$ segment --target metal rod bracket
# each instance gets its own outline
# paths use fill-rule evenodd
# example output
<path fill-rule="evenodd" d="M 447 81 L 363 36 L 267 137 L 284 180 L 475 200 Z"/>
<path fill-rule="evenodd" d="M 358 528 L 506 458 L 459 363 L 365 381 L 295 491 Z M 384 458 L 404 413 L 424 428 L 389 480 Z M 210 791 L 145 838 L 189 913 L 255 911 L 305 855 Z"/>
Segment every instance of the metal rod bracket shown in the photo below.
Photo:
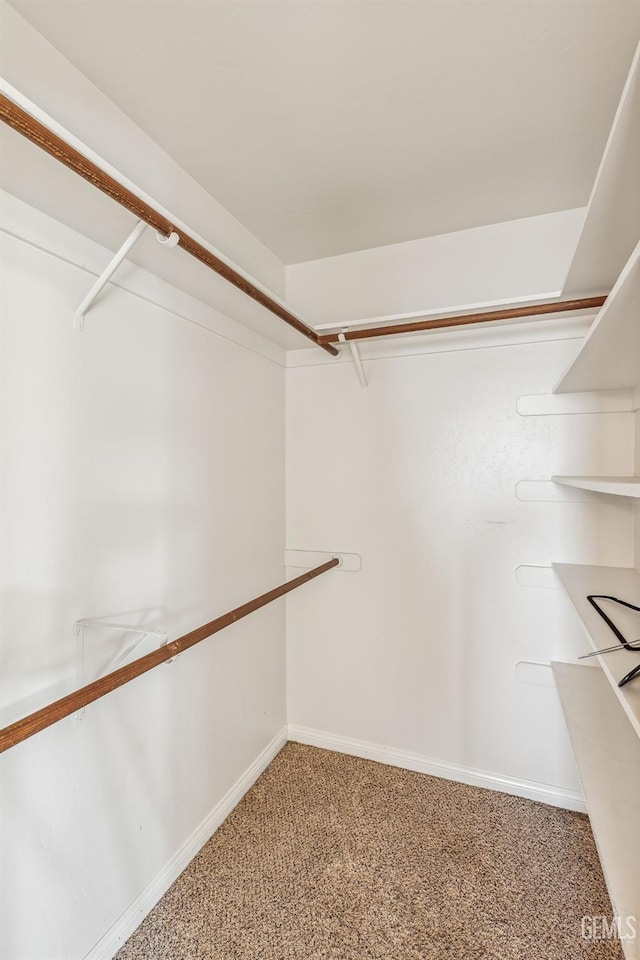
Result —
<path fill-rule="evenodd" d="M 345 335 L 348 331 L 345 329 L 339 334 L 338 339 L 341 344 L 348 344 L 360 383 L 362 388 L 367 388 L 367 381 L 365 372 L 361 360 L 356 343 L 351 340 L 347 341 Z"/>
<path fill-rule="evenodd" d="M 116 270 L 142 235 L 148 224 L 140 220 L 88 292 L 74 313 L 73 328 L 77 331 L 83 330 L 85 315 L 94 303 L 100 293 L 114 274 Z"/>
<path fill-rule="evenodd" d="M 85 628 L 87 627 L 116 632 L 133 634 L 136 638 L 116 658 L 111 668 L 119 665 L 126 660 L 142 640 L 146 637 L 155 637 L 159 642 L 158 647 L 164 647 L 168 641 L 168 636 L 167 632 L 151 629 L 140 625 L 122 624 L 98 618 L 86 618 L 74 622 L 74 629 L 76 678 L 76 689 L 83 687 L 86 682 L 85 669 L 86 663 Z M 83 707 L 77 714 L 79 720 L 83 717 L 85 711 Z M 173 663 L 173 658 L 167 661 L 167 663 Z"/>
<path fill-rule="evenodd" d="M 179 234 L 173 230 L 168 236 L 163 235 L 160 231 L 156 231 L 157 241 L 162 245 L 167 247 L 172 248 L 178 245 L 180 238 Z"/>

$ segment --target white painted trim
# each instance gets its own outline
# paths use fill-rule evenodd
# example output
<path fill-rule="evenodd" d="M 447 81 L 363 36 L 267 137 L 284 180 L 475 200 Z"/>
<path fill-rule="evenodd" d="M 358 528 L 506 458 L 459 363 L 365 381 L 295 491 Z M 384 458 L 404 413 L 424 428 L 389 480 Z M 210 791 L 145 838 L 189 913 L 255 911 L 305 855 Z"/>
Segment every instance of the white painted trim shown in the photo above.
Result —
<path fill-rule="evenodd" d="M 527 588 L 560 590 L 557 577 L 550 565 L 539 565 L 521 564 L 516 568 L 515 575 L 516 583 Z"/>
<path fill-rule="evenodd" d="M 535 416 L 542 416 L 596 414 L 616 412 L 634 412 L 634 399 L 631 389 L 625 389 L 580 393 L 525 395 L 518 398 L 516 406 L 517 413 L 522 417 Z"/>
<path fill-rule="evenodd" d="M 285 301 L 264 283 L 255 277 L 193 229 L 157 200 L 139 187 L 74 134 L 26 96 L 19 90 L 0 76 L 0 92 L 80 153 L 123 187 L 152 208 L 171 223 L 178 232 L 188 233 L 198 243 L 285 309 L 289 309 Z M 273 258 L 279 260 L 273 252 L 258 240 L 240 221 L 235 221 L 257 244 Z M 208 195 L 212 200 L 216 199 Z"/>
<path fill-rule="evenodd" d="M 316 551 L 293 549 L 285 549 L 284 556 L 284 566 L 305 569 L 310 569 L 338 556 L 341 564 L 334 570 L 345 572 L 359 572 L 362 568 L 362 558 L 360 554 L 355 553 Z"/>
<path fill-rule="evenodd" d="M 418 335 L 400 335 L 359 341 L 361 360 L 367 362 L 402 357 L 496 347 L 504 347 L 522 344 L 584 338 L 594 319 L 594 313 L 587 315 L 574 315 L 553 319 L 543 318 L 514 321 L 499 321 L 458 328 L 426 331 Z M 287 350 L 286 363 L 288 368 L 323 365 L 329 363 L 333 365 L 352 362 L 350 356 L 341 355 L 335 358 L 314 348 Z"/>
<path fill-rule="evenodd" d="M 632 476 L 561 476 L 555 475 L 551 478 L 553 483 L 561 484 L 577 489 L 610 495 L 636 499 L 640 499 L 640 477 Z"/>
<path fill-rule="evenodd" d="M 184 321 L 192 323 L 229 342 L 282 366 L 286 366 L 286 354 L 283 348 L 218 310 L 127 260 L 126 266 L 110 282 L 110 286 L 120 289 L 159 307 Z M 0 232 L 50 255 L 91 276 L 98 277 L 103 271 L 105 262 L 113 256 L 113 252 L 7 192 L 0 189 Z"/>
<path fill-rule="evenodd" d="M 441 760 L 421 756 L 414 753 L 337 735 L 289 723 L 288 730 L 289 740 L 382 763 L 388 765 L 470 785 L 501 792 L 562 808 L 586 812 L 586 808 L 583 793 L 547 784 L 518 779 Z"/>
<path fill-rule="evenodd" d="M 514 666 L 515 677 L 518 682 L 530 685 L 546 687 L 551 688 L 555 687 L 555 682 L 550 661 L 517 660 Z"/>
<path fill-rule="evenodd" d="M 522 480 L 517 483 L 515 489 L 516 498 L 522 502 L 550 502 L 589 504 L 606 506 L 609 502 L 605 494 L 588 488 L 584 489 L 573 486 L 565 486 L 562 478 L 557 477 L 546 480 Z"/>
<path fill-rule="evenodd" d="M 285 725 L 205 818 L 151 882 L 86 955 L 84 960 L 110 960 L 134 931 L 203 846 L 211 837 L 287 742 L 287 729 Z"/>
<path fill-rule="evenodd" d="M 288 740 L 326 749 L 449 780 L 513 795 L 563 808 L 586 812 L 586 807 L 581 793 L 550 785 L 517 779 L 418 755 L 413 753 L 332 734 L 292 724 L 280 731 L 205 818 L 151 882 L 124 912 L 86 955 L 84 960 L 111 960 L 172 884 L 224 821 L 280 751 Z"/>
<path fill-rule="evenodd" d="M 640 284 L 640 240 L 638 240 L 606 300 L 598 312 L 577 355 L 554 388 L 553 393 L 563 394 L 581 391 L 622 389 L 636 386 L 637 368 L 633 360 L 638 351 L 638 340 L 636 320 L 636 306 Z"/>
<path fill-rule="evenodd" d="M 636 142 L 637 133 L 636 114 L 633 110 L 633 97 L 640 73 L 640 43 L 638 43 L 593 184 L 581 230 L 562 287 L 562 293 L 569 294 L 588 289 L 583 284 L 585 277 L 592 281 L 593 255 L 602 249 L 602 243 L 610 245 L 612 241 L 607 228 L 611 222 L 612 213 L 620 220 L 620 211 L 626 209 L 625 222 L 616 224 L 619 234 L 621 226 L 632 241 L 634 231 L 629 221 L 638 211 L 632 197 L 625 195 L 624 188 L 631 186 L 628 180 L 625 185 L 625 174 L 633 170 L 633 184 L 635 180 L 635 170 L 632 165 L 626 171 L 620 157 L 629 143 Z M 602 238 L 601 244 L 596 241 L 598 237 Z M 624 263 L 620 263 L 617 269 L 621 269 Z M 609 279 L 612 284 L 615 275 Z"/>
<path fill-rule="evenodd" d="M 562 293 L 561 288 L 550 292 L 528 294 L 516 297 L 460 304 L 441 308 L 423 309 L 407 313 L 399 313 L 383 316 L 340 321 L 338 322 L 319 324 L 313 328 L 317 331 L 338 331 L 344 327 L 354 328 L 388 324 L 437 317 L 455 316 L 462 313 L 469 313 L 491 310 L 519 303 L 528 305 L 538 301 L 548 301 L 559 297 Z"/>

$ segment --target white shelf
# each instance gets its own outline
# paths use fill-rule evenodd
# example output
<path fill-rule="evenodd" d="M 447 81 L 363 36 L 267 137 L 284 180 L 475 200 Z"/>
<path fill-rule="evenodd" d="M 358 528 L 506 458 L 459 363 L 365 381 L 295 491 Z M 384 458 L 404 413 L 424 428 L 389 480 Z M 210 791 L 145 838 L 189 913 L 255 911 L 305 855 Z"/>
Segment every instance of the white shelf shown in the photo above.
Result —
<path fill-rule="evenodd" d="M 588 595 L 612 595 L 640 606 L 640 572 L 630 568 L 561 564 L 552 564 L 553 568 L 570 600 L 575 608 L 586 631 L 593 650 L 609 647 L 616 643 L 616 637 L 587 600 Z M 640 654 L 623 650 L 599 656 L 598 660 L 606 677 L 629 719 L 636 735 L 640 738 L 640 677 L 620 689 L 617 684 L 632 668 L 640 664 Z M 635 613 L 622 607 L 604 602 L 608 613 L 626 637 L 632 640 L 640 638 L 640 613 Z M 640 808 L 640 793 L 637 802 Z"/>
<path fill-rule="evenodd" d="M 615 914 L 621 917 L 640 917 L 640 831 L 637 826 L 640 800 L 640 740 L 635 735 L 601 670 L 583 664 L 553 663 L 552 667 L 573 747 L 595 839 Z M 640 956 L 640 939 L 638 933 L 633 940 L 621 941 L 626 960 L 638 960 Z"/>
<path fill-rule="evenodd" d="M 556 387 L 553 393 L 578 393 L 592 391 L 634 388 L 640 383 L 640 241 L 635 247 L 606 301 L 600 310 L 575 359 Z"/>
<path fill-rule="evenodd" d="M 640 498 L 640 477 L 617 477 L 553 476 L 552 481 L 559 484 L 585 490 L 601 493 L 637 499 Z"/>
<path fill-rule="evenodd" d="M 563 294 L 567 296 L 583 296 L 589 293 L 610 291 L 640 235 L 640 187 L 638 181 L 640 166 L 640 45 L 634 57 L 593 187 L 584 223 L 564 285 Z"/>

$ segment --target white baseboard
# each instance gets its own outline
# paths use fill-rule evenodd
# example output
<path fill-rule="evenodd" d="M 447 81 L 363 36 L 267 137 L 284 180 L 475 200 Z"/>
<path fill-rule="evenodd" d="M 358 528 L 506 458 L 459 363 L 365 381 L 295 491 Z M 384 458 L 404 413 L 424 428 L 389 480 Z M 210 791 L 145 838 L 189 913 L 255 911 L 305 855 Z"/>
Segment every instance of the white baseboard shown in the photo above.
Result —
<path fill-rule="evenodd" d="M 564 808 L 585 812 L 586 807 L 581 793 L 531 781 L 521 780 L 422 756 L 365 741 L 348 738 L 293 724 L 282 729 L 205 818 L 151 882 L 86 955 L 84 960 L 110 960 L 226 818 L 279 752 L 288 740 L 372 760 L 389 765 L 471 785 L 506 793 Z"/>
<path fill-rule="evenodd" d="M 164 894 L 201 848 L 210 838 L 287 742 L 287 728 L 283 727 L 280 731 L 205 818 L 151 882 L 87 954 L 84 960 L 110 960 Z"/>
<path fill-rule="evenodd" d="M 563 808 L 586 813 L 586 806 L 582 793 L 546 784 L 512 778 L 490 772 L 418 755 L 414 753 L 337 735 L 289 723 L 288 730 L 289 740 L 362 758 L 441 778 L 505 793 Z"/>

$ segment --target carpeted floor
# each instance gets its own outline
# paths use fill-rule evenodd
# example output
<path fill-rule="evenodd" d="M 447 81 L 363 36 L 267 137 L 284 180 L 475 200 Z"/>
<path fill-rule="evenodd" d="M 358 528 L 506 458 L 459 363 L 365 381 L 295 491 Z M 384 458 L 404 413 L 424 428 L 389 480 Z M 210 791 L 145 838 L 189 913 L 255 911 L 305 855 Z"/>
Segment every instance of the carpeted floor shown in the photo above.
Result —
<path fill-rule="evenodd" d="M 120 960 L 450 960 L 622 960 L 618 942 L 581 939 L 581 917 L 612 915 L 588 819 L 583 815 L 290 742 L 116 956 Z"/>

